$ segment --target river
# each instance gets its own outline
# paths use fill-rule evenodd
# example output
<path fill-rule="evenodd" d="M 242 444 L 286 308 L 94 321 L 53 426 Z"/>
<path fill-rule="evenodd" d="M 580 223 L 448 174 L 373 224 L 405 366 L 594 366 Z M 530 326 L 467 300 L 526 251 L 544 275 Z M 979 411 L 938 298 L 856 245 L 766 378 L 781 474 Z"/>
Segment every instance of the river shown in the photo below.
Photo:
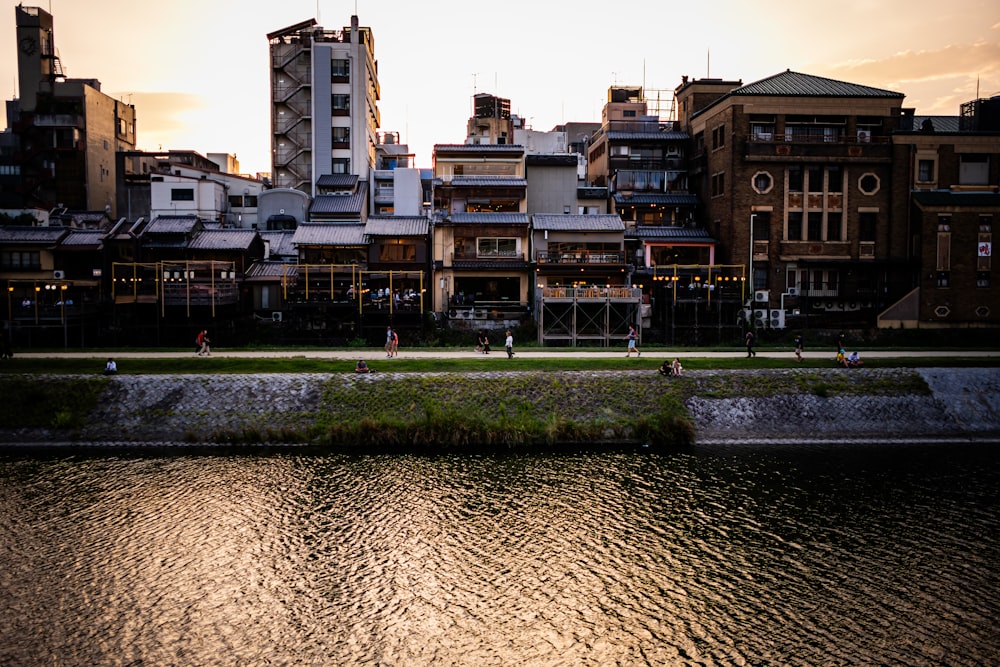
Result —
<path fill-rule="evenodd" d="M 0 665 L 642 665 L 996 665 L 1000 642 L 995 620 L 1000 616 L 1000 451 L 991 445 L 871 445 L 814 447 L 704 447 L 663 455 L 627 452 L 471 457 L 335 456 L 288 450 L 254 454 L 117 451 L 11 451 L 0 457 Z"/>

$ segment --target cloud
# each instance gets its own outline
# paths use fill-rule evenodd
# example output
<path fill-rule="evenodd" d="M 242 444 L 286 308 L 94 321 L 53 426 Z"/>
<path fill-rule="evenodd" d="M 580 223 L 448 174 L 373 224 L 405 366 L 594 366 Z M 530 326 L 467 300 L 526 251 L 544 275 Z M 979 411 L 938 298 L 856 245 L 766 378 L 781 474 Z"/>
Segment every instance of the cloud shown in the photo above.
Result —
<path fill-rule="evenodd" d="M 914 106 L 919 114 L 957 114 L 961 103 L 974 99 L 978 95 L 985 97 L 1000 93 L 1000 42 L 981 42 L 966 44 L 950 45 L 939 49 L 899 52 L 886 58 L 847 62 L 817 67 L 833 78 L 901 92 L 907 96 L 906 106 Z"/>

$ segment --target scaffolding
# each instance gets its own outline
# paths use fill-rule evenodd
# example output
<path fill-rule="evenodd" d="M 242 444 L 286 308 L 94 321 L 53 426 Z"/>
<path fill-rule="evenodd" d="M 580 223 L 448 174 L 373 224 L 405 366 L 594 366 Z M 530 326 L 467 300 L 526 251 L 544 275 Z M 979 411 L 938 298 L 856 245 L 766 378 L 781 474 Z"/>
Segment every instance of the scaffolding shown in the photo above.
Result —
<path fill-rule="evenodd" d="M 641 307 L 643 298 L 641 288 L 619 286 L 593 287 L 549 287 L 536 290 L 538 321 L 539 343 L 543 345 L 550 343 L 567 343 L 574 347 L 581 343 L 598 343 L 606 347 L 622 339 L 627 334 L 629 326 L 633 325 L 639 328 Z"/>

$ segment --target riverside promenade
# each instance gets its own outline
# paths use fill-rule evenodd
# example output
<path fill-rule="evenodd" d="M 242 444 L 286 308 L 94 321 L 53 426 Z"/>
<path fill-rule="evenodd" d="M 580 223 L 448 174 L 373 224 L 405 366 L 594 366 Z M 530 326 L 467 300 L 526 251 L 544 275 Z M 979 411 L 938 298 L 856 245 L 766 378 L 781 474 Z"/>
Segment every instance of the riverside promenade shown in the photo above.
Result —
<path fill-rule="evenodd" d="M 745 445 L 859 443 L 1000 443 L 1000 351 L 874 351 L 865 353 L 866 367 L 850 370 L 834 367 L 832 351 L 806 351 L 806 359 L 830 360 L 830 367 L 798 366 L 790 350 L 758 350 L 758 358 L 788 359 L 789 368 L 688 369 L 683 378 L 665 378 L 617 350 L 560 350 L 529 348 L 517 354 L 522 359 L 621 358 L 621 370 L 533 371 L 520 365 L 514 370 L 502 350 L 484 356 L 471 350 L 419 349 L 400 351 L 401 359 L 476 359 L 482 368 L 452 373 L 444 362 L 439 372 L 396 372 L 382 350 L 220 350 L 201 360 L 205 372 L 178 374 L 122 374 L 111 377 L 85 423 L 71 432 L 45 427 L 7 429 L 0 423 L 0 443 L 102 445 L 213 444 L 243 438 L 248 434 L 284 434 L 311 434 L 319 420 L 329 425 L 378 418 L 388 407 L 392 417 L 420 424 L 429 409 L 483 417 L 502 425 L 505 413 L 522 411 L 539 423 L 607 424 L 606 435 L 597 437 L 610 443 L 635 440 L 637 420 L 657 414 L 669 394 L 682 403 L 698 444 Z M 44 352 L 17 355 L 32 360 L 32 372 L 7 377 L 25 391 L 33 383 L 72 381 L 80 376 L 47 375 L 45 359 L 72 357 L 95 360 L 95 369 L 110 354 L 126 367 L 128 358 L 177 359 L 194 355 L 193 351 L 91 351 L 62 353 Z M 213 360 L 231 358 L 298 358 L 331 360 L 329 373 L 212 373 Z M 713 352 L 650 350 L 640 358 L 657 360 L 678 356 L 683 360 L 745 357 L 745 350 Z M 927 357 L 983 358 L 983 366 L 926 367 Z M 350 371 L 358 357 L 377 363 L 377 373 L 359 376 Z M 899 359 L 921 359 L 920 368 L 900 367 Z M 879 359 L 895 359 L 891 367 L 878 364 Z M 594 439 L 582 438 L 579 445 L 594 445 Z"/>
<path fill-rule="evenodd" d="M 212 358 L 299 358 L 341 360 L 385 360 L 386 356 L 383 350 L 375 348 L 336 349 L 310 348 L 288 349 L 230 349 L 221 347 L 212 349 Z M 65 358 L 92 359 L 98 360 L 113 357 L 118 360 L 132 358 L 157 359 L 195 357 L 194 351 L 109 349 L 103 350 L 71 351 L 17 351 L 17 357 L 28 359 Z M 892 359 L 967 358 L 1000 359 L 1000 350 L 950 350 L 914 349 L 898 350 L 861 350 L 862 360 Z M 622 358 L 625 363 L 625 345 L 618 348 L 564 348 L 514 347 L 518 359 L 581 359 Z M 503 346 L 498 346 L 488 355 L 476 353 L 473 349 L 439 348 L 401 348 L 399 359 L 482 359 L 485 364 L 493 360 L 506 361 L 506 355 Z M 746 357 L 745 349 L 726 351 L 687 349 L 649 348 L 642 356 L 633 358 L 660 359 L 678 357 L 682 359 L 732 359 Z M 774 349 L 764 348 L 756 350 L 758 358 L 795 360 L 792 349 Z M 832 349 L 806 349 L 801 356 L 808 360 L 834 360 L 836 352 Z"/>

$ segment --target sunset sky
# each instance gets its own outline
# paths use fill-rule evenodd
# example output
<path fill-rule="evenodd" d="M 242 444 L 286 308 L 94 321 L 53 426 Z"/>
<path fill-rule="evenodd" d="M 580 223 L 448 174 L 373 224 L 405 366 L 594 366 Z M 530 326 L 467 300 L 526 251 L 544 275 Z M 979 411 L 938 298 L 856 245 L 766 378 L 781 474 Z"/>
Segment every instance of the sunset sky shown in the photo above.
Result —
<path fill-rule="evenodd" d="M 268 33 L 315 17 L 326 29 L 342 29 L 354 14 L 373 31 L 382 95 L 382 131 L 398 131 L 417 157 L 417 165 L 430 167 L 433 144 L 463 142 L 473 93 L 484 92 L 511 98 L 511 109 L 538 131 L 569 121 L 598 121 L 610 85 L 638 85 L 672 92 L 684 75 L 740 80 L 747 84 L 788 69 L 901 92 L 918 114 L 957 115 L 963 101 L 1000 94 L 1000 4 L 995 0 L 848 0 L 826 3 L 781 0 L 629 3 L 625 5 L 591 0 L 511 0 L 493 5 L 444 0 L 423 3 L 398 0 L 287 0 L 265 3 L 246 0 L 173 0 L 161 3 L 132 0 L 44 0 L 31 4 L 53 13 L 58 53 L 68 77 L 100 79 L 103 92 L 136 105 L 139 149 L 235 153 L 245 174 L 270 170 Z M 0 83 L 5 101 L 17 96 L 15 13 L 17 2 L 9 1 L 0 14 Z"/>

